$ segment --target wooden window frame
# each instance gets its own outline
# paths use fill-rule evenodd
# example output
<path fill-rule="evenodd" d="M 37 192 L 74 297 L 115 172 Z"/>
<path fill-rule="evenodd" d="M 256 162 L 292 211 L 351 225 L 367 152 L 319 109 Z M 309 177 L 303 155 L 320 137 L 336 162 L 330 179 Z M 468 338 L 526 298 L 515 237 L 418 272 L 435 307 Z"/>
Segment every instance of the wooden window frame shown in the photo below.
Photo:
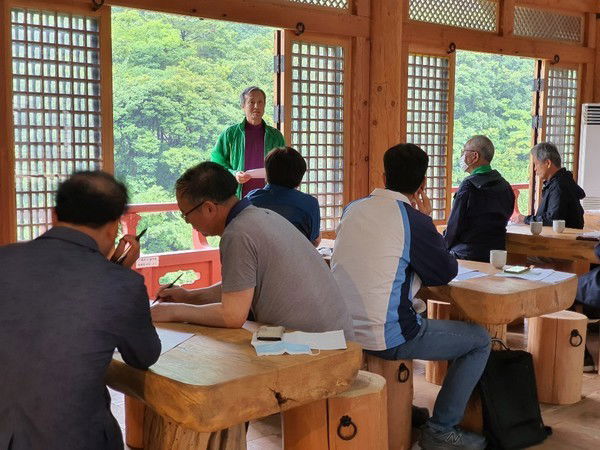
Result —
<path fill-rule="evenodd" d="M 61 12 L 98 18 L 100 42 L 100 80 L 102 169 L 112 174 L 114 170 L 113 137 L 112 72 L 111 19 L 111 9 L 107 6 L 93 12 L 90 3 L 77 3 L 60 0 L 50 4 L 38 1 L 16 0 L 3 0 L 0 4 L 0 24 L 2 32 L 0 39 L 0 55 L 6 63 L 0 65 L 0 79 L 5 80 L 5 85 L 0 87 L 0 108 L 6 112 L 4 121 L 0 125 L 0 202 L 3 206 L 3 217 L 0 221 L 0 245 L 16 242 L 17 228 L 15 176 L 13 98 L 11 12 L 12 8 L 22 8 Z"/>

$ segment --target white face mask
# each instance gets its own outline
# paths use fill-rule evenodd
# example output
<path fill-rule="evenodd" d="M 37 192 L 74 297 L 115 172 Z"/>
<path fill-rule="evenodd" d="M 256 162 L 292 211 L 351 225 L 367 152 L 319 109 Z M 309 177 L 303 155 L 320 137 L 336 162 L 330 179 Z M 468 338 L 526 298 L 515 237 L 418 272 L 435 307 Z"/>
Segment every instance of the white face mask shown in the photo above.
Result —
<path fill-rule="evenodd" d="M 467 153 L 464 153 L 461 157 L 459 161 L 459 164 L 461 171 L 467 171 L 468 167 L 466 160 Z"/>

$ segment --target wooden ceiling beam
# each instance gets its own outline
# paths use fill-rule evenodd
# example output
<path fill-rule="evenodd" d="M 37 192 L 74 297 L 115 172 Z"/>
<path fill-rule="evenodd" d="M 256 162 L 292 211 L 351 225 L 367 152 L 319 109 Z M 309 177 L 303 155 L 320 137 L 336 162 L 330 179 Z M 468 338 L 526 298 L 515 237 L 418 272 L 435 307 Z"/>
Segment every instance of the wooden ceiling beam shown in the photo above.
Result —
<path fill-rule="evenodd" d="M 369 17 L 354 15 L 342 10 L 338 11 L 332 8 L 317 8 L 309 5 L 260 2 L 248 0 L 107 0 L 106 3 L 115 6 L 129 7 L 212 19 L 216 19 L 295 30 L 298 23 L 304 23 L 304 32 L 333 34 L 343 36 L 354 36 L 369 37 L 370 29 L 370 22 Z M 365 10 L 362 6 L 361 12 Z"/>
<path fill-rule="evenodd" d="M 586 63 L 594 59 L 594 50 L 586 47 L 561 43 L 508 36 L 500 36 L 491 33 L 457 28 L 420 22 L 407 22 L 403 30 L 403 40 L 412 44 L 441 48 L 448 48 L 450 43 L 454 43 L 457 49 L 516 56 L 547 59 L 552 60 L 558 54 L 561 62 Z"/>

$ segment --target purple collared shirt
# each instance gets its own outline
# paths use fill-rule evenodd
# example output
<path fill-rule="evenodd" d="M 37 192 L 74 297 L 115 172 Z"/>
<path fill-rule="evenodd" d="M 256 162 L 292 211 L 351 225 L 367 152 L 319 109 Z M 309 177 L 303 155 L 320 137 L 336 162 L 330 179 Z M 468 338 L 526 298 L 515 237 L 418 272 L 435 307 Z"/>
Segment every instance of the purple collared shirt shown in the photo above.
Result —
<path fill-rule="evenodd" d="M 245 147 L 244 170 L 256 169 L 264 167 L 264 140 L 265 128 L 263 123 L 256 126 L 246 122 L 245 127 Z M 257 179 L 253 178 L 242 185 L 242 197 L 245 197 L 250 191 L 264 187 L 265 183 L 265 179 Z"/>

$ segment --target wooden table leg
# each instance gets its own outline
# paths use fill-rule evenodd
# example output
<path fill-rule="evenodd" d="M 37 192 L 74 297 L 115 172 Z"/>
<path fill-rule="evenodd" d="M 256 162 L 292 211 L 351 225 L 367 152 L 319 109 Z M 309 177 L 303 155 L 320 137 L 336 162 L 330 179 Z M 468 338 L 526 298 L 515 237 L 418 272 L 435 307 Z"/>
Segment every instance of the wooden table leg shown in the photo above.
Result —
<path fill-rule="evenodd" d="M 131 396 L 125 395 L 125 439 L 127 446 L 134 448 L 143 448 L 144 446 L 143 436 L 144 432 L 144 418 L 145 404 L 141 401 Z"/>
<path fill-rule="evenodd" d="M 328 428 L 327 401 L 323 399 L 283 412 L 282 417 L 283 448 L 286 450 L 328 450 Z"/>
<path fill-rule="evenodd" d="M 465 411 L 465 413 L 461 425 L 464 429 L 475 432 L 481 433 L 483 429 L 483 415 L 480 395 L 476 391 L 472 394 Z M 479 324 L 486 329 L 492 338 L 500 339 L 506 343 L 507 331 L 507 324 Z M 502 349 L 501 345 L 494 343 L 492 347 L 495 350 Z M 463 318 L 462 320 L 468 321 Z"/>
<path fill-rule="evenodd" d="M 187 450 L 191 449 L 198 450 L 246 450 L 246 427 L 243 423 L 220 431 L 209 433 L 203 433 L 187 428 L 160 415 L 155 412 L 150 408 L 146 408 L 144 420 L 144 436 L 145 450 Z"/>

